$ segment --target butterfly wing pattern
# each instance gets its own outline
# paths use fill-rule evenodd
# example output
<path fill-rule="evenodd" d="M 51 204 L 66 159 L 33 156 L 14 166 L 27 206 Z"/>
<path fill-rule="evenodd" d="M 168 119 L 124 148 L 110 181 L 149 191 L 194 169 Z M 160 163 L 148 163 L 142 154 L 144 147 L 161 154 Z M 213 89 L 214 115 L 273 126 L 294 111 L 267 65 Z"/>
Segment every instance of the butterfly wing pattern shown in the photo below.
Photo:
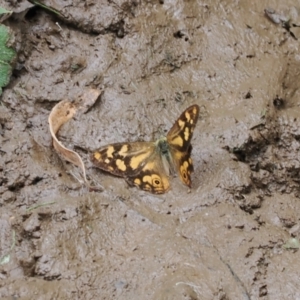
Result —
<path fill-rule="evenodd" d="M 184 111 L 174 124 L 170 131 L 168 132 L 167 137 L 168 144 L 170 148 L 171 156 L 178 172 L 183 183 L 190 187 L 191 187 L 191 174 L 193 171 L 193 165 L 191 157 L 192 146 L 191 145 L 191 141 L 196 124 L 198 119 L 199 111 L 199 105 L 192 105 Z"/>
<path fill-rule="evenodd" d="M 116 176 L 124 177 L 130 186 L 134 185 L 146 191 L 157 194 L 162 194 L 169 190 L 170 186 L 168 177 L 177 171 L 183 183 L 191 188 L 191 174 L 193 170 L 193 164 L 190 156 L 192 148 L 191 141 L 198 117 L 199 109 L 199 105 L 192 105 L 182 113 L 166 136 L 161 138 L 154 142 L 145 142 L 117 143 L 104 146 L 92 153 L 90 159 L 95 166 Z"/>

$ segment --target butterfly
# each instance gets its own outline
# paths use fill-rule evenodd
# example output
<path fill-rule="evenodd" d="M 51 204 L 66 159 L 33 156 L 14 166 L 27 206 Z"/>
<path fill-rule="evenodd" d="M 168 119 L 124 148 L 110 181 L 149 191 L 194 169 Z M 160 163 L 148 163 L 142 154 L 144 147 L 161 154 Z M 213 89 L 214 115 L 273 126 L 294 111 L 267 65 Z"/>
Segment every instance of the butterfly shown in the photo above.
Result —
<path fill-rule="evenodd" d="M 115 175 L 125 178 L 127 182 L 130 186 L 136 186 L 146 191 L 156 194 L 161 194 L 166 192 L 170 189 L 169 176 L 178 173 L 183 183 L 191 188 L 191 174 L 193 170 L 191 155 L 192 148 L 191 141 L 198 117 L 199 113 L 199 106 L 195 104 L 189 107 L 181 114 L 165 137 L 160 137 L 158 140 L 150 142 L 139 142 L 117 143 L 104 146 L 93 152 L 90 157 L 91 161 L 96 167 Z"/>

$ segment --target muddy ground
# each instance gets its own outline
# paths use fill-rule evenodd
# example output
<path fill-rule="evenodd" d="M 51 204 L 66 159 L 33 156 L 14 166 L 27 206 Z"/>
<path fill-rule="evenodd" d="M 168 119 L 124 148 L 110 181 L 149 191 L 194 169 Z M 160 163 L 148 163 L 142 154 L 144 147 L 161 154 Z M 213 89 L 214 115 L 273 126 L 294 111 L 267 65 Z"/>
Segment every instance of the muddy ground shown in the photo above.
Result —
<path fill-rule="evenodd" d="M 15 31 L 18 56 L 11 82 L 0 98 L 0 258 L 0 299 L 273 299 L 300 299 L 300 258 L 298 248 L 300 233 L 300 163 L 299 159 L 300 137 L 300 57 L 299 48 L 300 28 L 291 26 L 300 23 L 300 3 L 291 0 L 281 1 L 202 1 L 165 0 L 159 1 L 44 1 L 62 12 L 69 20 L 64 20 L 24 1 L 4 1 L 1 5 L 20 13 L 29 8 L 26 12 L 4 22 Z M 90 152 L 107 143 L 156 139 L 160 132 L 168 130 L 183 110 L 195 102 L 202 108 L 194 135 L 192 156 L 194 163 L 193 186 L 190 192 L 177 178 L 171 179 L 171 190 L 163 195 L 155 195 L 127 186 L 124 179 L 111 176 L 93 168 L 88 158 Z M 74 148 L 84 158 L 89 176 L 103 186 L 103 192 L 90 192 L 77 181 L 80 171 L 60 159 L 53 149 L 47 120 L 52 107 L 64 98 L 74 101 L 90 88 L 103 89 L 101 97 L 88 112 L 64 125 L 59 136 L 65 144 Z M 270 7 L 290 18 L 291 32 L 267 19 L 264 13 L 265 7 Z"/>

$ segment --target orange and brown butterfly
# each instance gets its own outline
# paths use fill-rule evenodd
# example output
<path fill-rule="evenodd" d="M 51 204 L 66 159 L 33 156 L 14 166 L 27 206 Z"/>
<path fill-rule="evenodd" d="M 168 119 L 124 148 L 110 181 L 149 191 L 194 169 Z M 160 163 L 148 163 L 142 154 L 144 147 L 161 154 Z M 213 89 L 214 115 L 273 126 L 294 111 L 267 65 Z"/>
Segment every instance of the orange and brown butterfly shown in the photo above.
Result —
<path fill-rule="evenodd" d="M 134 185 L 144 190 L 157 194 L 164 193 L 170 189 L 169 175 L 179 173 L 182 182 L 191 188 L 191 174 L 193 171 L 193 166 L 191 156 L 191 149 L 192 151 L 191 141 L 198 117 L 199 111 L 199 106 L 195 104 L 186 109 L 180 116 L 165 137 L 161 137 L 157 141 L 149 142 L 139 142 L 117 143 L 104 146 L 92 153 L 90 158 L 95 166 L 116 176 L 124 177 L 130 186 Z"/>

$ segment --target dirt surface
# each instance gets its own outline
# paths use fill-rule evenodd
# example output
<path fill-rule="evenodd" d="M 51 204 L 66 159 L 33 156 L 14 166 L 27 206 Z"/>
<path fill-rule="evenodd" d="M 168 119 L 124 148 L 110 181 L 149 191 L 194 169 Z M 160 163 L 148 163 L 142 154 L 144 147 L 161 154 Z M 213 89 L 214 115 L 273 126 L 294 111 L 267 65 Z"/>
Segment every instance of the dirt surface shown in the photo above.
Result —
<path fill-rule="evenodd" d="M 298 247 L 300 236 L 300 165 L 299 156 L 300 140 L 299 77 L 300 63 L 299 48 L 300 28 L 291 26 L 290 30 L 272 22 L 264 15 L 264 9 L 270 7 L 291 19 L 291 24 L 300 24 L 300 5 L 294 1 L 209 1 L 205 2 L 176 0 L 148 1 L 58 1 L 44 1 L 67 16 L 65 20 L 23 1 L 5 1 L 1 5 L 20 13 L 4 22 L 15 31 L 18 56 L 13 77 L 0 99 L 0 259 L 0 299 L 7 299 L 233 299 L 300 299 L 300 263 Z M 142 140 L 154 140 L 163 131 L 167 131 L 185 108 L 195 103 L 201 107 L 200 117 L 194 134 L 192 155 L 195 169 L 191 193 L 177 178 L 171 179 L 171 190 L 163 195 L 154 195 L 127 186 L 124 179 L 110 176 L 92 167 L 88 159 L 89 152 L 109 143 Z M 90 192 L 77 181 L 79 170 L 61 160 L 53 149 L 47 120 L 52 107 L 64 98 L 74 101 L 89 88 L 103 89 L 101 97 L 87 113 L 67 123 L 60 131 L 60 140 L 80 153 L 88 167 L 88 174 L 103 186 L 103 192 Z"/>

